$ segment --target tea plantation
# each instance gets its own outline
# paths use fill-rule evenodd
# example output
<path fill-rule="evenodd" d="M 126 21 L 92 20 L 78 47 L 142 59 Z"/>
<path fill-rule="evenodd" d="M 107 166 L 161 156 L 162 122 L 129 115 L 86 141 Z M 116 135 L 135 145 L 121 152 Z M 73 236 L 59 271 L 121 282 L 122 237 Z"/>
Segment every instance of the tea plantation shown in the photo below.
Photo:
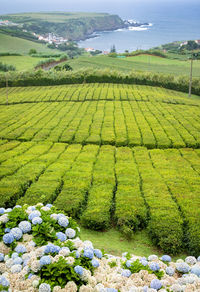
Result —
<path fill-rule="evenodd" d="M 114 225 L 127 236 L 131 236 L 136 230 L 147 229 L 154 243 L 163 250 L 170 253 L 177 253 L 183 248 L 196 255 L 200 253 L 200 106 L 200 99 L 196 98 L 189 99 L 182 93 L 160 88 L 136 85 L 104 84 L 67 85 L 50 87 L 18 87 L 9 89 L 7 102 L 5 88 L 0 89 L 0 194 L 1 206 L 10 207 L 19 204 L 53 203 L 58 208 L 79 219 L 82 225 L 90 229 L 105 230 Z"/>

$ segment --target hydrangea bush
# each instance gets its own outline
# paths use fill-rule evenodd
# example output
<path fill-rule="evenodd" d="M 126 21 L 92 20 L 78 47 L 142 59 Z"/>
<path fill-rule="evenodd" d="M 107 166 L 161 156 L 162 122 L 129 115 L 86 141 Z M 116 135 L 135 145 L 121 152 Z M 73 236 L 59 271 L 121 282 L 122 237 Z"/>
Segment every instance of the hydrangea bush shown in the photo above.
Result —
<path fill-rule="evenodd" d="M 164 255 L 160 259 L 155 255 L 151 255 L 147 258 L 143 257 L 138 257 L 125 253 L 120 257 L 109 255 L 105 255 L 100 249 L 95 249 L 90 241 L 81 241 L 79 234 L 80 230 L 75 221 L 56 209 L 52 204 L 38 204 L 35 206 L 16 206 L 12 209 L 8 209 L 0 208 L 0 291 L 19 292 L 24 291 L 37 292 L 77 292 L 120 292 L 145 291 L 149 292 L 156 291 L 200 291 L 200 258 L 187 257 L 185 261 L 179 260 L 175 263 L 173 263 L 170 256 Z"/>

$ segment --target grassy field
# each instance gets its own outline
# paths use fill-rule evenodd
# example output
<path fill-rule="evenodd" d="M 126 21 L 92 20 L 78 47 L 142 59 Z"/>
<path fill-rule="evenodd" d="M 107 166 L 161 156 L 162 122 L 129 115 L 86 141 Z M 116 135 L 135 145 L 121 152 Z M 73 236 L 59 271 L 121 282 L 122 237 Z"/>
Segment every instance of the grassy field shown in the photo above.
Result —
<path fill-rule="evenodd" d="M 45 44 L 41 44 L 27 40 L 20 38 L 14 37 L 4 34 L 0 33 L 0 52 L 19 53 L 23 54 L 27 54 L 28 53 L 30 49 L 35 49 L 38 51 L 36 52 L 47 53 L 52 53 L 54 54 L 59 51 L 49 49 Z"/>
<path fill-rule="evenodd" d="M 39 201 L 53 203 L 59 208 L 80 220 L 82 226 L 96 230 L 111 230 L 102 235 L 104 243 L 113 235 L 116 240 L 111 249 L 118 253 L 125 247 L 117 244 L 120 234 L 112 230 L 113 226 L 122 231 L 124 237 L 132 237 L 143 245 L 134 252 L 146 254 L 154 250 L 155 245 L 166 252 L 173 253 L 186 249 L 190 253 L 199 254 L 200 231 L 198 227 L 200 223 L 199 195 L 200 171 L 200 125 L 199 121 L 200 109 L 200 102 L 198 98 L 188 99 L 185 94 L 155 87 L 113 84 L 85 84 L 68 86 L 11 88 L 9 92 L 9 104 L 5 105 L 6 97 L 6 88 L 0 90 L 1 101 L 0 110 L 0 154 L 0 200 L 2 205 L 7 207 L 22 203 L 34 204 Z M 144 242 L 148 232 L 148 239 L 146 252 Z M 98 238 L 97 233 L 91 233 L 91 238 Z"/>
<path fill-rule="evenodd" d="M 27 22 L 27 18 L 30 22 L 33 18 L 34 19 L 45 21 L 48 21 L 57 23 L 61 22 L 61 23 L 66 21 L 66 20 L 83 18 L 87 17 L 100 17 L 108 15 L 105 13 L 95 13 L 79 12 L 75 13 L 65 12 L 47 12 L 45 13 L 24 13 L 20 14 L 20 13 L 15 14 L 3 15 L 3 16 L 6 20 L 9 16 L 10 17 L 17 22 L 23 22 L 25 19 Z"/>
<path fill-rule="evenodd" d="M 102 69 L 107 68 L 115 70 L 119 70 L 123 72 L 136 71 L 147 71 L 157 73 L 161 73 L 177 75 L 189 75 L 190 71 L 190 61 L 175 60 L 153 56 L 145 55 L 141 55 L 139 56 L 123 58 L 112 58 L 107 56 L 103 56 L 89 57 L 83 56 L 68 62 L 73 69 L 87 68 Z M 196 77 L 200 77 L 200 61 L 194 61 L 193 76 Z"/>
<path fill-rule="evenodd" d="M 11 65 L 15 66 L 16 70 L 19 71 L 33 70 L 36 65 L 41 61 L 46 60 L 46 58 L 39 58 L 28 56 L 0 56 L 0 62 L 2 62 L 4 64 Z"/>

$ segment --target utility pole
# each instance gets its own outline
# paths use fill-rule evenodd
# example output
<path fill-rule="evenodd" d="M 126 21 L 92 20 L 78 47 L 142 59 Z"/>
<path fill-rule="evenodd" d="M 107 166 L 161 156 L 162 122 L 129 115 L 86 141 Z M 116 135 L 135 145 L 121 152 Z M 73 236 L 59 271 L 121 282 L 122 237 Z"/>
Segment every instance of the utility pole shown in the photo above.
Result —
<path fill-rule="evenodd" d="M 190 73 L 189 88 L 189 93 L 188 97 L 190 98 L 191 97 L 192 89 L 192 82 L 193 68 L 193 60 L 197 58 L 198 56 L 198 54 L 196 53 L 192 53 L 191 62 Z"/>
<path fill-rule="evenodd" d="M 6 72 L 5 76 L 6 80 L 6 103 L 8 106 L 8 76 Z"/>
<path fill-rule="evenodd" d="M 189 99 L 191 97 L 192 85 L 192 77 L 193 63 L 193 56 L 192 54 L 191 62 L 190 73 L 189 88 L 189 97 L 188 95 Z"/>

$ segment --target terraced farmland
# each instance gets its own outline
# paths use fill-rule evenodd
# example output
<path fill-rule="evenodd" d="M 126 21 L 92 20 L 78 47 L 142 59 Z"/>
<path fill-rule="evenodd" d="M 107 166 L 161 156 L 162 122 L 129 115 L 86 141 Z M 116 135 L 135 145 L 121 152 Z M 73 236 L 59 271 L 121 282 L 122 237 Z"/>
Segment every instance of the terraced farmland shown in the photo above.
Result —
<path fill-rule="evenodd" d="M 114 224 L 127 235 L 143 228 L 147 228 L 155 244 L 167 252 L 174 253 L 185 247 L 193 254 L 198 254 L 200 250 L 200 150 L 200 103 L 198 99 L 188 100 L 184 94 L 164 89 L 141 86 L 102 84 L 86 84 L 50 87 L 12 88 L 9 93 L 9 104 L 5 105 L 6 89 L 0 89 L 0 134 L 0 197 L 1 205 L 9 207 L 15 204 L 34 204 L 40 201 L 53 203 L 71 215 L 79 218 L 83 226 L 93 229 L 100 230 L 108 229 Z"/>

